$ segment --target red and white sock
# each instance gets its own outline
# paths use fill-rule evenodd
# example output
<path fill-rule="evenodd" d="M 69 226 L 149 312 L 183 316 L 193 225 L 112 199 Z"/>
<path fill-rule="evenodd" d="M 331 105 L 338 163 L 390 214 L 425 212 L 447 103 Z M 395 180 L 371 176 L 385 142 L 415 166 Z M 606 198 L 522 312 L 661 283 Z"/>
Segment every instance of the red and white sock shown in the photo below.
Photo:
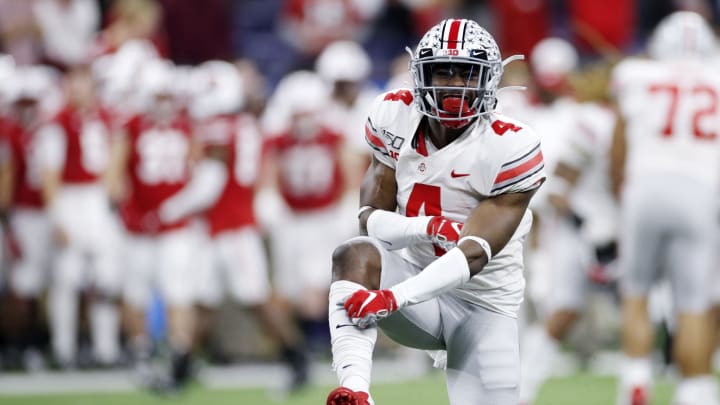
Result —
<path fill-rule="evenodd" d="M 621 366 L 618 387 L 617 405 L 631 405 L 632 401 L 633 391 L 639 389 L 644 391 L 644 395 L 647 396 L 646 400 L 649 404 L 649 396 L 652 384 L 652 365 L 649 357 L 635 358 L 629 357 L 625 357 Z"/>

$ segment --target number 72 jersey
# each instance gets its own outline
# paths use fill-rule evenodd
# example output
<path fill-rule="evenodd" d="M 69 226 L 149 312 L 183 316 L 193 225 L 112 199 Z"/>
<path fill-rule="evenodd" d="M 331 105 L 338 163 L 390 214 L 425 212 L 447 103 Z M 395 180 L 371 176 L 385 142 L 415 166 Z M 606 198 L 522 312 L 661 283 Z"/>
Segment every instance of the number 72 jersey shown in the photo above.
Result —
<path fill-rule="evenodd" d="M 407 216 L 442 215 L 459 222 L 465 222 L 472 210 L 483 200 L 502 194 L 528 191 L 540 186 L 545 178 L 544 166 L 539 137 L 524 124 L 495 113 L 486 120 L 480 119 L 469 127 L 458 139 L 438 150 L 419 127 L 423 116 L 414 108 L 410 90 L 400 90 L 379 96 L 371 109 L 365 130 L 366 139 L 378 161 L 394 169 L 398 188 L 397 194 L 398 212 Z M 530 229 L 532 216 L 527 210 L 525 215 L 505 249 L 494 253 L 494 257 L 481 274 L 473 278 L 467 287 L 476 289 L 493 288 L 510 283 L 522 284 L 522 261 L 520 243 Z M 408 260 L 422 267 L 426 266 L 444 252 L 428 242 L 407 247 L 401 254 Z"/>
<path fill-rule="evenodd" d="M 617 66 L 613 72 L 612 87 L 622 118 L 626 121 L 625 134 L 627 145 L 626 170 L 626 181 L 630 183 L 641 176 L 675 174 L 697 179 L 716 189 L 720 180 L 720 116 L 720 77 L 714 64 L 689 61 L 664 61 L 628 59 Z"/>

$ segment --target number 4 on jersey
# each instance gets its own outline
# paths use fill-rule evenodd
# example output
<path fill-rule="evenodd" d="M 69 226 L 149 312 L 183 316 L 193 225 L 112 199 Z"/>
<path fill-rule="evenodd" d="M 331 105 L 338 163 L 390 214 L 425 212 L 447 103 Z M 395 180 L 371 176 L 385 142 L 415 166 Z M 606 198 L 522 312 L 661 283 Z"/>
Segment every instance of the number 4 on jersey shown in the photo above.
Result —
<path fill-rule="evenodd" d="M 441 199 L 441 191 L 440 187 L 421 183 L 415 183 L 408 199 L 405 213 L 407 217 L 416 217 L 420 215 L 421 208 L 424 208 L 424 215 L 431 216 L 442 216 Z M 439 257 L 443 255 L 445 251 L 434 244 L 435 255 Z"/>
<path fill-rule="evenodd" d="M 513 132 L 517 132 L 522 129 L 522 128 L 511 123 L 509 123 L 499 120 L 495 120 L 491 125 L 492 129 L 500 136 L 504 135 L 508 130 Z"/>
<path fill-rule="evenodd" d="M 398 91 L 386 94 L 383 100 L 386 101 L 401 101 L 407 105 L 411 104 L 413 100 L 413 96 L 411 92 L 407 90 L 398 90 Z"/>

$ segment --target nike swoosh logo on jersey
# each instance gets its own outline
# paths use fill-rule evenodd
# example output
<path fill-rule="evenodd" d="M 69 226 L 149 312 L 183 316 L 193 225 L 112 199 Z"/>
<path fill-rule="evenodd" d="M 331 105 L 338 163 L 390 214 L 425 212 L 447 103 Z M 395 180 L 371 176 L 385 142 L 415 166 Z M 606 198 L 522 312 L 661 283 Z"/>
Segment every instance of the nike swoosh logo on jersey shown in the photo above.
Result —
<path fill-rule="evenodd" d="M 452 170 L 451 175 L 452 178 L 456 178 L 465 177 L 470 175 L 470 173 L 456 173 L 455 170 Z"/>
<path fill-rule="evenodd" d="M 368 292 L 369 295 L 358 310 L 357 313 L 360 314 L 367 305 L 374 300 L 377 295 L 376 293 L 372 292 Z"/>
<path fill-rule="evenodd" d="M 342 328 L 343 327 L 354 326 L 356 325 L 350 324 L 337 324 L 336 327 L 336 329 Z"/>

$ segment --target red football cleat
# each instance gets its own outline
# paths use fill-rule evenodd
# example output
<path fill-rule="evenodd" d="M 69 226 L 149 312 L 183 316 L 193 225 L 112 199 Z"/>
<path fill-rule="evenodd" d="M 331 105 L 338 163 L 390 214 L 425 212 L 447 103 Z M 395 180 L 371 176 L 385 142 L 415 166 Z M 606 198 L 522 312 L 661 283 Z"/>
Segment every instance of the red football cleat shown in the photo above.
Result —
<path fill-rule="evenodd" d="M 331 391 L 327 398 L 326 405 L 370 405 L 369 401 L 369 396 L 366 392 L 354 391 L 345 387 L 339 387 Z"/>
<path fill-rule="evenodd" d="M 637 386 L 632 389 L 631 405 L 648 405 L 648 399 L 646 390 L 642 387 Z"/>

